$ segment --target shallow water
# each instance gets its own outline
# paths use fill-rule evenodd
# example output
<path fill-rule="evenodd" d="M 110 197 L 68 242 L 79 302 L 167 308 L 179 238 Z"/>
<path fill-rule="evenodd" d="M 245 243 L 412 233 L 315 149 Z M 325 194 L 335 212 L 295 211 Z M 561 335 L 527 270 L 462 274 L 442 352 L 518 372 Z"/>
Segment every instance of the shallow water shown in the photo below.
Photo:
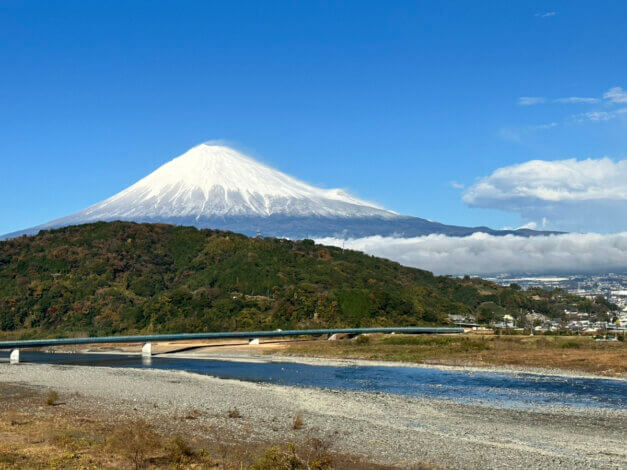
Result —
<path fill-rule="evenodd" d="M 484 404 L 505 408 L 528 409 L 556 406 L 587 408 L 625 409 L 627 402 L 627 382 L 618 380 L 548 376 L 542 375 L 468 371 L 426 368 L 372 366 L 327 366 L 280 362 L 239 362 L 169 357 L 153 357 L 146 360 L 137 355 L 46 353 L 21 351 L 21 361 L 38 363 L 178 370 L 224 378 L 302 387 L 315 387 L 336 390 L 350 390 L 374 393 L 382 393 L 448 400 L 465 403 Z"/>

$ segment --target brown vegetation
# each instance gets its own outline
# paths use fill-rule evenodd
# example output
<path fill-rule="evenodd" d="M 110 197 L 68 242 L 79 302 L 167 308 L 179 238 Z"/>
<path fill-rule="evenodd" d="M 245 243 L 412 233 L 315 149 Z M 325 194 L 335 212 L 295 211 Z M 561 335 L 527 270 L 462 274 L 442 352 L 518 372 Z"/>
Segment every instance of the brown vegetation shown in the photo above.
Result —
<path fill-rule="evenodd" d="M 228 414 L 227 412 L 229 418 L 238 419 L 236 418 L 241 418 L 241 414 L 237 408 L 236 407 L 232 409 L 230 409 L 228 410 Z"/>
<path fill-rule="evenodd" d="M 137 470 L 145 468 L 147 458 L 161 449 L 161 441 L 160 437 L 146 422 L 140 421 L 134 422 L 127 422 L 115 428 L 107 440 L 107 447 L 112 453 L 120 455 L 129 461 L 134 467 Z"/>
<path fill-rule="evenodd" d="M 0 470 L 44 468 L 83 469 L 139 469 L 184 468 L 237 470 L 248 469 L 284 469 L 321 470 L 335 468 L 348 469 L 381 470 L 391 468 L 365 462 L 358 458 L 333 453 L 325 440 L 306 435 L 301 442 L 261 443 L 239 442 L 228 429 L 207 428 L 204 437 L 199 437 L 186 426 L 190 421 L 183 419 L 177 420 L 180 432 L 174 433 L 160 426 L 155 425 L 127 415 L 127 410 L 122 410 L 119 417 L 81 402 L 81 397 L 76 395 L 67 398 L 67 406 L 44 407 L 38 406 L 47 396 L 47 392 L 35 392 L 23 387 L 0 383 Z"/>
<path fill-rule="evenodd" d="M 581 371 L 610 376 L 622 376 L 627 374 L 627 343 L 620 341 L 613 342 L 597 341 L 592 337 L 580 336 L 531 336 L 516 335 L 508 336 L 467 334 L 463 335 L 430 336 L 408 335 L 372 335 L 369 342 L 344 340 L 340 341 L 314 341 L 294 343 L 282 349 L 281 354 L 287 355 L 393 361 L 399 361 L 425 364 L 491 366 L 509 365 L 514 366 L 565 369 L 563 370 Z"/>
<path fill-rule="evenodd" d="M 298 412 L 293 421 L 292 429 L 296 430 L 300 430 L 304 425 L 303 413 L 302 412 Z"/>
<path fill-rule="evenodd" d="M 325 446 L 318 443 L 321 441 L 317 441 L 311 446 L 312 454 L 306 458 L 299 454 L 295 445 L 291 443 L 273 446 L 265 450 L 264 454 L 251 466 L 251 470 L 326 470 L 334 468 L 332 459 Z"/>
<path fill-rule="evenodd" d="M 46 405 L 50 406 L 54 406 L 58 400 L 59 397 L 57 392 L 53 390 L 52 390 L 47 393 L 46 398 Z"/>
<path fill-rule="evenodd" d="M 165 448 L 170 462 L 174 464 L 181 465 L 193 461 L 197 454 L 197 453 L 183 436 L 178 435 L 169 441 Z M 206 451 L 201 450 L 200 453 L 206 455 Z"/>

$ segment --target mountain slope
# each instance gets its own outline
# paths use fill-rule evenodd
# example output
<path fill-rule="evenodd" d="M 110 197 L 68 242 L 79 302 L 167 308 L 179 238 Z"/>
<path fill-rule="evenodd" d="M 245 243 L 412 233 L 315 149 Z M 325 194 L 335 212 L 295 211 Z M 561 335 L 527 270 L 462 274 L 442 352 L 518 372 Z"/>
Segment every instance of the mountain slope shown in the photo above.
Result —
<path fill-rule="evenodd" d="M 95 335 L 141 332 L 181 332 L 315 327 L 410 325 L 443 323 L 447 314 L 463 314 L 475 312 L 479 306 L 491 302 L 518 316 L 522 308 L 553 315 L 562 312 L 560 302 L 575 302 L 580 310 L 607 308 L 601 304 L 565 294 L 538 290 L 527 292 L 503 287 L 478 279 L 458 279 L 440 276 L 354 251 L 316 245 L 311 240 L 293 241 L 270 238 L 251 238 L 233 233 L 165 225 L 112 222 L 67 227 L 0 242 L 0 336 L 66 335 L 79 332 Z"/>
<path fill-rule="evenodd" d="M 231 230 L 250 235 L 260 232 L 268 236 L 303 238 L 336 236 L 345 238 L 375 235 L 392 235 L 408 237 L 437 233 L 459 236 L 469 235 L 477 231 L 500 235 L 514 233 L 525 236 L 540 233 L 527 230 L 509 231 L 497 231 L 482 227 L 464 227 L 450 226 L 410 216 L 402 216 L 371 203 L 359 199 L 341 190 L 316 188 L 262 164 L 228 147 L 212 144 L 202 144 L 165 164 L 133 185 L 108 199 L 76 213 L 26 230 L 4 236 L 8 238 L 24 234 L 33 234 L 43 229 L 100 221 L 122 220 L 140 222 L 154 222 Z"/>

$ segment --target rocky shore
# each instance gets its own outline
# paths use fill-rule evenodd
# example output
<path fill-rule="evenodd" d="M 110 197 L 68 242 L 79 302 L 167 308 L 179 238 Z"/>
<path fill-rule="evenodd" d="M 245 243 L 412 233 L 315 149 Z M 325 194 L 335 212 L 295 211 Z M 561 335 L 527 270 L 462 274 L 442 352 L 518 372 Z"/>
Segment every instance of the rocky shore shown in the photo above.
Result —
<path fill-rule="evenodd" d="M 302 439 L 304 435 L 320 437 L 330 443 L 334 451 L 363 456 L 370 461 L 408 468 L 419 462 L 427 462 L 450 468 L 474 469 L 485 468 L 624 468 L 627 464 L 627 451 L 624 446 L 627 412 L 596 409 L 544 409 L 536 412 L 511 410 L 494 407 L 462 404 L 389 395 L 296 388 L 221 379 L 177 371 L 32 364 L 9 365 L 3 362 L 0 366 L 0 382 L 54 390 L 69 398 L 64 405 L 142 418 L 156 425 L 171 426 L 178 421 L 195 433 L 222 430 L 235 438 L 252 442 L 267 442 Z M 303 428 L 295 430 L 292 425 L 295 415 L 302 413 Z M 241 418 L 228 418 L 228 410 L 237 408 Z M 191 412 L 195 419 L 183 422 L 175 419 Z"/>

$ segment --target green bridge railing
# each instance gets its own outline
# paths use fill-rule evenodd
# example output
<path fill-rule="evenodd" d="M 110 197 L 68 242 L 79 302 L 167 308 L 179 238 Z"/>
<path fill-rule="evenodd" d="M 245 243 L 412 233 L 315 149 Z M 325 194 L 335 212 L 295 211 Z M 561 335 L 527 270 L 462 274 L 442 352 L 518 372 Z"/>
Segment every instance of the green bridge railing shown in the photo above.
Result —
<path fill-rule="evenodd" d="M 75 345 L 113 343 L 139 343 L 211 339 L 225 339 L 240 338 L 245 339 L 274 337 L 331 335 L 343 333 L 347 334 L 382 333 L 427 334 L 446 334 L 463 333 L 463 328 L 439 327 L 387 327 L 383 328 L 348 328 L 326 329 L 292 330 L 256 331 L 236 332 L 218 332 L 196 333 L 168 334 L 117 336 L 74 338 L 40 339 L 8 341 L 0 341 L 0 349 L 10 349 L 67 345 Z"/>

